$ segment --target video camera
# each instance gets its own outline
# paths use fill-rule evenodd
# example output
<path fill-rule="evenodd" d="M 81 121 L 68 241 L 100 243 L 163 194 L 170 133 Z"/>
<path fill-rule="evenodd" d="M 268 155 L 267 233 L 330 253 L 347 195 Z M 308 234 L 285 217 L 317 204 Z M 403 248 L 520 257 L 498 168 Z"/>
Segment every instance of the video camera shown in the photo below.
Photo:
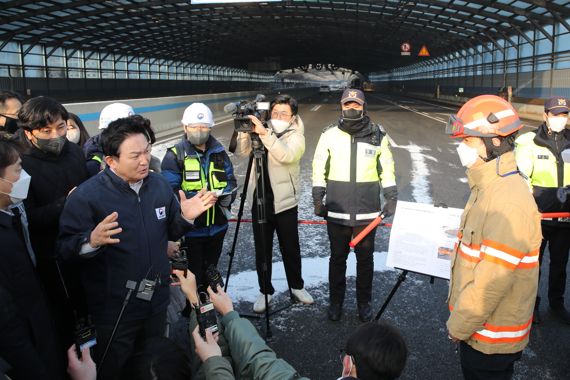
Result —
<path fill-rule="evenodd" d="M 253 101 L 242 100 L 242 101 L 235 103 L 229 103 L 224 108 L 225 113 L 232 113 L 234 117 L 234 127 L 236 132 L 242 132 L 251 133 L 253 130 L 253 122 L 246 116 L 252 115 L 256 117 L 264 123 L 267 119 L 270 103 L 265 101 L 265 96 L 259 93 Z"/>

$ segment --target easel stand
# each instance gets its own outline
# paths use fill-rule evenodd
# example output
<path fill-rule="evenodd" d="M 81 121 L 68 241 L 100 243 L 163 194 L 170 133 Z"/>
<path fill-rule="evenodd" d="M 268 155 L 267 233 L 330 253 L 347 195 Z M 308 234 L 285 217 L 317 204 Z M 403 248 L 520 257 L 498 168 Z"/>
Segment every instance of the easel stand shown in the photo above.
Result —
<path fill-rule="evenodd" d="M 255 178 L 257 179 L 256 187 L 257 193 L 256 202 L 257 220 L 252 221 L 260 226 L 260 234 L 262 254 L 262 276 L 263 292 L 265 296 L 265 314 L 239 312 L 239 314 L 244 317 L 258 319 L 265 318 L 265 338 L 272 338 L 272 333 L 270 327 L 270 316 L 276 313 L 291 307 L 295 302 L 290 287 L 289 292 L 291 303 L 272 309 L 271 308 L 268 301 L 268 295 L 266 290 L 268 273 L 267 275 L 266 243 L 264 238 L 267 225 L 266 204 L 265 183 L 266 183 L 264 167 L 266 151 L 257 134 L 251 134 L 252 151 L 250 155 L 242 193 L 241 192 L 240 206 L 238 211 L 236 228 L 231 250 L 228 254 L 230 258 L 228 265 L 225 287 L 224 291 L 227 291 L 238 235 L 240 225 L 247 193 L 247 189 L 253 165 Z"/>
<path fill-rule="evenodd" d="M 400 286 L 405 280 L 407 275 L 410 271 L 403 269 L 402 270 L 399 275 L 396 283 L 390 292 L 387 298 L 373 320 L 378 321 L 388 306 L 391 300 Z M 430 275 L 430 284 L 434 284 L 435 277 Z M 417 274 L 426 275 L 416 272 L 411 272 Z M 400 269 L 399 267 L 395 269 Z"/>

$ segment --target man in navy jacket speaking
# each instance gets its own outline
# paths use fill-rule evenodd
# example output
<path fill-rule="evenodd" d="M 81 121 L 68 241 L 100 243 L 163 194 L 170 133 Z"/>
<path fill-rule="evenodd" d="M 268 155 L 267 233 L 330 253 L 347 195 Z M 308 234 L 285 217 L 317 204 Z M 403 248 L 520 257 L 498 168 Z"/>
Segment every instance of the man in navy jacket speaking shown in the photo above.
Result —
<path fill-rule="evenodd" d="M 97 332 L 97 344 L 94 351 L 96 363 L 104 356 L 104 364 L 98 370 L 100 379 L 114 379 L 119 377 L 123 365 L 138 344 L 148 338 L 164 334 L 166 323 L 166 311 L 169 300 L 170 266 L 167 255 L 168 240 L 175 241 L 192 228 L 192 221 L 217 201 L 213 193 L 203 191 L 188 200 L 181 191 L 179 203 L 167 181 L 159 175 L 149 171 L 151 152 L 150 138 L 144 125 L 150 122 L 137 114 L 114 121 L 102 133 L 102 146 L 105 157 L 106 169 L 77 187 L 68 197 L 60 221 L 59 254 L 68 259 L 80 260 L 82 283 L 85 289 L 89 311 Z M 120 320 L 107 353 L 104 352 L 128 292 L 127 281 L 131 288 L 135 287 Z"/>

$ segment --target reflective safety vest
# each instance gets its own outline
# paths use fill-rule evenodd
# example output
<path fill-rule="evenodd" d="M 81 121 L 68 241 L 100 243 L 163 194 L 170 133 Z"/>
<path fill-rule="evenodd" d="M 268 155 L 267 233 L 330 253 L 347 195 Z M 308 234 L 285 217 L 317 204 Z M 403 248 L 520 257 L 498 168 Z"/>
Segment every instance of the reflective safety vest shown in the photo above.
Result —
<path fill-rule="evenodd" d="M 560 203 L 556 195 L 558 188 L 570 185 L 570 164 L 562 162 L 561 151 L 570 147 L 570 130 L 566 130 L 558 134 L 548 134 L 548 128 L 543 124 L 535 131 L 526 133 L 518 137 L 515 141 L 515 152 L 518 169 L 525 175 L 528 184 L 531 188 L 540 212 L 558 212 L 567 211 L 568 205 Z"/>
<path fill-rule="evenodd" d="M 186 192 L 197 192 L 204 188 L 210 191 L 223 190 L 228 184 L 227 179 L 227 175 L 224 169 L 224 164 L 223 160 L 219 155 L 213 154 L 210 157 L 210 161 L 208 164 L 208 170 L 205 174 L 200 155 L 192 156 L 186 154 L 183 145 L 179 144 L 169 149 L 174 153 L 177 158 L 178 164 L 182 170 L 181 177 L 182 175 L 181 189 Z M 205 215 L 204 225 L 209 226 L 215 223 L 216 217 L 216 207 L 212 207 L 205 212 L 200 218 Z"/>
<path fill-rule="evenodd" d="M 328 213 L 327 220 L 336 223 L 350 226 L 365 225 L 378 216 L 381 208 L 380 201 L 380 190 L 387 187 L 396 186 L 393 158 L 388 141 L 382 128 L 376 124 L 371 124 L 371 133 L 365 136 L 350 135 L 334 125 L 326 128 L 322 133 L 316 148 L 313 163 L 313 187 L 326 187 L 326 205 Z"/>
<path fill-rule="evenodd" d="M 99 163 L 100 167 L 100 171 L 104 170 L 106 167 L 106 163 L 103 158 L 103 154 L 101 153 L 96 153 L 92 155 L 91 155 L 90 159 Z"/>

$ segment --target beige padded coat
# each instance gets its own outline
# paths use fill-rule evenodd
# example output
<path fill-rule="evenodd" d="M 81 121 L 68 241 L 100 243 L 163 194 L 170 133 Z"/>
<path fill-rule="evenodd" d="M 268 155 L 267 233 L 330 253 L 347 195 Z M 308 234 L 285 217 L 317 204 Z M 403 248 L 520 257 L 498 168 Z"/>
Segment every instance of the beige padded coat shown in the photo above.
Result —
<path fill-rule="evenodd" d="M 502 354 L 519 352 L 527 345 L 532 324 L 533 310 L 538 287 L 539 251 L 541 236 L 540 215 L 531 193 L 522 177 L 517 172 L 513 152 L 508 152 L 496 159 L 467 171 L 471 194 L 462 216 L 459 233 L 459 241 L 452 256 L 450 289 L 448 302 L 451 313 L 447 325 L 450 335 L 464 341 L 476 350 L 486 354 Z"/>
<path fill-rule="evenodd" d="M 270 182 L 274 197 L 274 209 L 276 214 L 292 208 L 298 205 L 299 193 L 300 161 L 305 151 L 304 123 L 298 114 L 293 120 L 290 127 L 278 137 L 269 127 L 267 134 L 259 137 L 268 152 L 267 155 L 268 169 Z M 234 153 L 240 156 L 248 156 L 251 151 L 251 140 L 248 133 L 238 133 L 236 151 Z M 256 185 L 256 181 L 253 173 L 251 173 L 248 188 L 248 198 L 251 198 Z M 256 167 L 252 167 L 252 172 L 255 168 Z"/>

